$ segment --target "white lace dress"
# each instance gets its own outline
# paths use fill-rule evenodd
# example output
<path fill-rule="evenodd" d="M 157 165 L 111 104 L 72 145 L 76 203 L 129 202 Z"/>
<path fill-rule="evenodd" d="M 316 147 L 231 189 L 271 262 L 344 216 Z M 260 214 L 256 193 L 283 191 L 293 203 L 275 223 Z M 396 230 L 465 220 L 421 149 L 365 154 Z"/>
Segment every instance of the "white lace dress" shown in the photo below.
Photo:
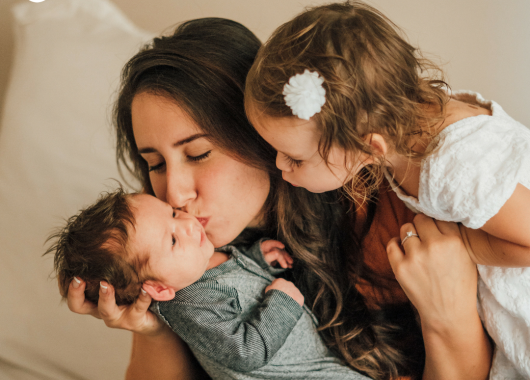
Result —
<path fill-rule="evenodd" d="M 418 198 L 406 195 L 396 184 L 389 173 L 384 173 L 399 197 L 411 209 L 439 220 L 457 222 L 474 229 L 480 228 L 496 214 L 513 193 L 518 183 L 530 189 L 530 130 L 512 118 L 494 101 L 487 101 L 479 94 L 466 91 L 452 93 L 453 98 L 490 109 L 493 114 L 466 118 L 447 126 L 432 143 L 436 146 L 433 154 L 422 160 Z M 478 308 L 485 327 L 496 344 L 495 354 L 490 379 L 530 379 L 530 268 L 504 268 L 479 265 Z"/>

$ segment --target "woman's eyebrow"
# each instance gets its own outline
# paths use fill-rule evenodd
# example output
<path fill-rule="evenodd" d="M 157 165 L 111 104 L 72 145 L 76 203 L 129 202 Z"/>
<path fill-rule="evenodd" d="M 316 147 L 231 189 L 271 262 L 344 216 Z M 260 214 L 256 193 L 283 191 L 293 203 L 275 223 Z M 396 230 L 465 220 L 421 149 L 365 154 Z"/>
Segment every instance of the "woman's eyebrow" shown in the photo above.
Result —
<path fill-rule="evenodd" d="M 203 133 L 197 133 L 186 138 L 178 141 L 173 144 L 173 147 L 178 147 L 184 145 L 193 141 L 199 138 L 202 138 L 207 136 L 207 134 Z M 138 149 L 138 153 L 141 154 L 152 153 L 156 153 L 157 151 L 156 149 L 149 147 L 145 147 L 147 148 Z"/>

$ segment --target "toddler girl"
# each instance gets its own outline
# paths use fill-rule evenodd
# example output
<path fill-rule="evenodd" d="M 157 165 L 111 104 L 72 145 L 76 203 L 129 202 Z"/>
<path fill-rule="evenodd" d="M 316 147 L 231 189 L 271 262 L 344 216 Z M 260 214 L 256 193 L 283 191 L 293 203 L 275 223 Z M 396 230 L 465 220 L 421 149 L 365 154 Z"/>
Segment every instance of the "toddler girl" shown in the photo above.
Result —
<path fill-rule="evenodd" d="M 412 209 L 439 220 L 458 222 L 467 227 L 464 238 L 477 242 L 476 235 L 485 235 L 487 243 L 470 253 L 480 266 L 479 298 L 485 326 L 498 346 L 492 373 L 508 379 L 517 376 L 515 369 L 530 379 L 530 268 L 530 230 L 530 131 L 512 118 L 496 103 L 470 91 L 450 92 L 439 67 L 426 59 L 400 36 L 395 25 L 377 10 L 359 1 L 312 8 L 278 28 L 260 51 L 247 79 L 246 92 L 246 107 L 249 118 L 258 131 L 277 151 L 277 165 L 286 181 L 315 193 L 341 188 L 356 202 L 361 203 L 373 193 L 385 176 L 401 199 Z M 409 244 L 419 236 L 410 230 L 401 244 Z"/>
<path fill-rule="evenodd" d="M 126 194 L 120 189 L 101 196 L 96 203 L 69 219 L 65 228 L 52 237 L 57 241 L 48 251 L 55 254 L 55 264 L 62 295 L 66 298 L 69 284 L 79 276 L 87 283 L 86 298 L 97 305 L 101 280 L 114 285 L 117 304 L 132 304 L 141 292 L 147 292 L 155 301 L 150 308 L 187 343 L 202 366 L 213 379 L 331 379 L 364 380 L 369 379 L 344 365 L 325 346 L 317 331 L 317 323 L 313 314 L 304 304 L 304 297 L 293 283 L 273 276 L 283 271 L 270 265 L 276 262 L 283 268 L 291 267 L 292 260 L 278 241 L 262 239 L 249 247 L 227 245 L 215 251 L 200 222 L 190 214 L 175 210 L 168 204 L 148 194 Z"/>

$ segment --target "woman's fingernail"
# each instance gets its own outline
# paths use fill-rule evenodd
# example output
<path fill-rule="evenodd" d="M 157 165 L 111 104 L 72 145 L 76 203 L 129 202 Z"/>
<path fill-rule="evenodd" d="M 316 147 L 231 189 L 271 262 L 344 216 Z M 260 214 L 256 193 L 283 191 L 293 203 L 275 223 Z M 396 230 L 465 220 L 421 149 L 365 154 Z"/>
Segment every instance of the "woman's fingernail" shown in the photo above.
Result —
<path fill-rule="evenodd" d="M 81 283 L 81 282 L 78 278 L 74 276 L 73 279 L 74 280 L 73 285 L 74 288 L 79 288 L 79 287 Z"/>
<path fill-rule="evenodd" d="M 107 292 L 108 287 L 101 282 L 100 281 L 100 286 L 103 294 L 106 294 Z"/>
<path fill-rule="evenodd" d="M 144 295 L 148 294 L 147 293 L 142 287 L 141 289 L 141 293 Z"/>

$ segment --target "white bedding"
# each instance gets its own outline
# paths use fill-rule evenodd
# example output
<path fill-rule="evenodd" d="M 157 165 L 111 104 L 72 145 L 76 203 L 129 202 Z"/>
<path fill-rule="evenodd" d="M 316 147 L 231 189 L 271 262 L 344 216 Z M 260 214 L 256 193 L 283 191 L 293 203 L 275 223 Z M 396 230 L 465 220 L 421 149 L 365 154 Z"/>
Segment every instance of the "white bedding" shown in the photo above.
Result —
<path fill-rule="evenodd" d="M 116 184 L 109 178 L 120 178 L 115 164 L 113 136 L 110 124 L 111 99 L 117 88 L 121 67 L 151 35 L 136 28 L 110 3 L 104 0 L 54 0 L 36 4 L 24 1 L 13 8 L 16 31 L 16 55 L 0 128 L 0 327 L 0 379 L 123 379 L 130 352 L 130 332 L 107 329 L 102 322 L 90 317 L 73 314 L 60 299 L 56 281 L 49 277 L 52 272 L 52 257 L 43 258 L 46 237 L 69 216 L 93 201 L 99 192 Z"/>

